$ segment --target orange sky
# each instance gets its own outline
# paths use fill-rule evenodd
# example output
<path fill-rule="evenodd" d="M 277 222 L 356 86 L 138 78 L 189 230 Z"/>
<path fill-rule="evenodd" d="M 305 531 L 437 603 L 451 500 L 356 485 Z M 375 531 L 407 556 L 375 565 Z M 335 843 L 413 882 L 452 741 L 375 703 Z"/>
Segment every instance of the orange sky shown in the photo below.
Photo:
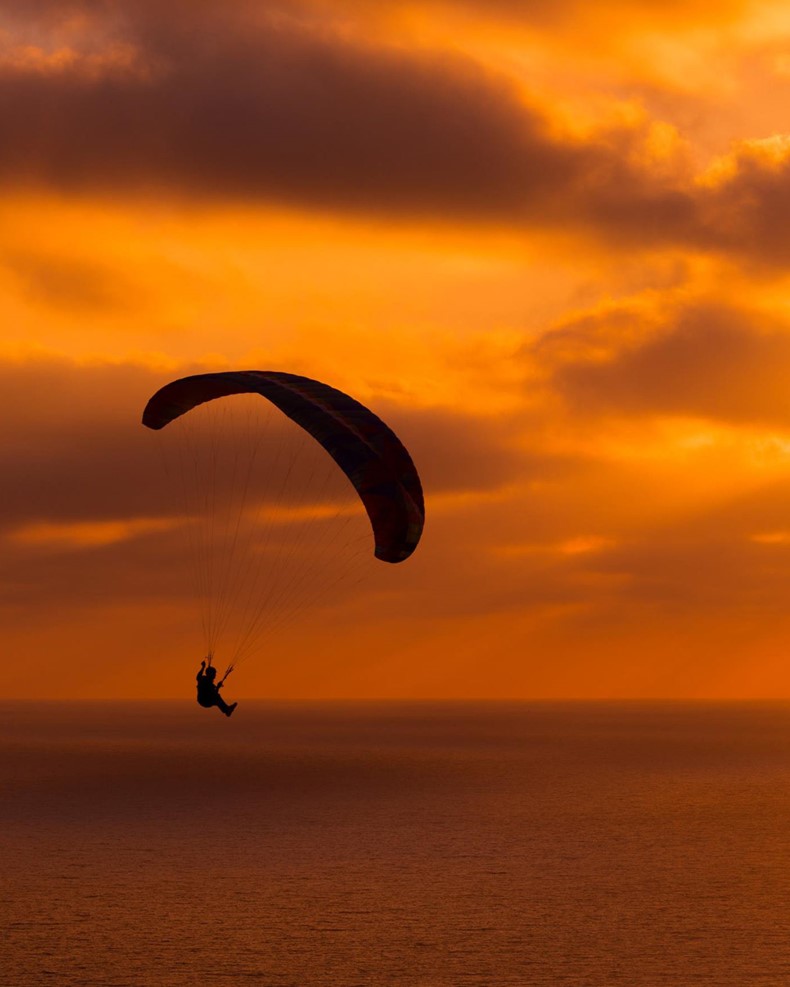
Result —
<path fill-rule="evenodd" d="M 790 695 L 790 387 L 790 296 L 786 291 L 790 209 L 790 13 L 786 4 L 737 2 L 441 0 L 364 4 L 354 0 L 33 1 L 24 5 L 0 2 L 0 399 L 4 422 L 0 581 L 6 667 L 0 688 L 7 697 L 135 697 L 183 695 L 203 645 L 188 602 L 178 590 L 169 511 L 140 413 L 149 395 L 168 379 L 199 370 L 258 367 L 316 376 L 358 397 L 393 425 L 423 473 L 428 517 L 423 542 L 411 560 L 343 593 L 330 612 L 308 613 L 231 682 L 240 697 L 773 697 Z"/>

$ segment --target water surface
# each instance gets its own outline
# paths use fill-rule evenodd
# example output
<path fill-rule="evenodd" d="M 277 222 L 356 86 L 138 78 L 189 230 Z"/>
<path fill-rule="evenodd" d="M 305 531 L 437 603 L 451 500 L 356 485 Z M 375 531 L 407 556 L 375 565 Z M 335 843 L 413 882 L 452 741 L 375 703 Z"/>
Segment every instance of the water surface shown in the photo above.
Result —
<path fill-rule="evenodd" d="M 187 703 L 0 703 L 0 830 L 3 840 L 0 981 L 18 987 L 95 985 L 99 987 L 208 987 L 252 983 L 317 987 L 512 985 L 777 987 L 790 982 L 790 706 L 777 704 L 433 703 L 275 704 L 245 702 L 231 721 Z"/>

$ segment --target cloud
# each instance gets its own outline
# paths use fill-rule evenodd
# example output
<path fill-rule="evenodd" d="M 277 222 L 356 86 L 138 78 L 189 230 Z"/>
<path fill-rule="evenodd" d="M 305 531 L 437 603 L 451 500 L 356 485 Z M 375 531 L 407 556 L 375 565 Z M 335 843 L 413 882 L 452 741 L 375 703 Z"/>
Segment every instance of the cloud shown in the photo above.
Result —
<path fill-rule="evenodd" d="M 619 590 L 618 606 L 625 612 L 634 605 L 653 614 L 686 615 L 701 621 L 709 616 L 721 619 L 739 614 L 755 621 L 785 619 L 787 583 L 790 578 L 790 554 L 785 530 L 790 514 L 790 481 L 785 477 L 742 495 L 725 497 L 721 504 L 698 511 L 691 510 L 667 523 L 646 527 L 631 539 L 624 539 L 585 561 L 597 572 L 627 575 Z"/>
<path fill-rule="evenodd" d="M 652 28 L 693 25 L 710 22 L 711 6 L 706 0 L 612 0 L 603 5 L 591 5 L 582 0 L 530 0 L 529 4 L 520 0 L 424 0 L 419 7 L 434 14 L 452 14 L 465 13 L 486 21 L 520 25 L 534 32 L 556 32 L 560 26 L 569 27 L 568 34 L 589 36 L 590 28 L 604 24 L 615 29 L 615 33 L 622 34 L 636 26 L 643 27 L 647 21 Z M 320 10 L 346 10 L 363 16 L 371 13 L 370 5 L 361 0 L 312 0 L 312 6 Z M 752 5 L 749 0 L 726 0 L 716 10 L 716 19 L 729 20 L 748 10 Z M 392 0 L 389 5 L 398 9 L 404 6 Z M 387 7 L 387 3 L 382 1 L 376 8 Z"/>
<path fill-rule="evenodd" d="M 173 527 L 175 523 L 172 519 L 140 519 L 142 520 L 82 522 L 60 524 L 44 522 L 39 522 L 15 528 L 10 534 L 10 542 L 22 545 L 38 546 L 46 548 L 62 546 L 78 548 L 109 545 L 125 541 L 143 534 L 166 531 Z"/>
<path fill-rule="evenodd" d="M 576 414 L 635 416 L 662 415 L 709 418 L 732 424 L 790 425 L 790 392 L 786 386 L 790 367 L 790 328 L 784 321 L 755 310 L 732 307 L 720 302 L 671 303 L 648 312 L 625 305 L 569 320 L 525 348 L 525 355 L 545 370 L 553 387 Z"/>
<path fill-rule="evenodd" d="M 172 478 L 164 474 L 162 455 L 205 457 L 211 452 L 217 422 L 191 430 L 180 444 L 174 425 L 158 434 L 142 427 L 140 420 L 145 401 L 168 379 L 209 369 L 191 366 L 162 372 L 139 364 L 79 364 L 52 358 L 0 362 L 0 418 L 14 423 L 0 448 L 0 496 L 4 505 L 2 524 L 8 529 L 36 522 L 56 523 L 109 522 L 138 518 L 159 519 L 173 511 Z M 503 423 L 440 409 L 414 409 L 391 400 L 368 399 L 368 403 L 393 426 L 413 455 L 428 493 L 491 490 L 524 473 L 561 470 L 563 461 L 546 454 L 526 454 Z M 262 409 L 265 440 L 295 456 L 290 468 L 295 485 L 327 460 L 323 451 L 267 403 L 252 399 L 250 410 Z M 245 411 L 227 432 L 228 440 L 241 443 L 251 426 Z M 274 494 L 262 486 L 260 495 L 270 499 Z M 227 453 L 238 454 L 235 444 Z"/>
<path fill-rule="evenodd" d="M 513 227 L 590 233 L 614 246 L 685 249 L 734 255 L 768 267 L 785 264 L 788 249 L 781 231 L 790 206 L 787 142 L 779 138 L 742 141 L 711 168 L 699 173 L 689 145 L 671 125 L 651 117 L 631 100 L 614 119 L 571 129 L 560 123 L 552 94 L 526 95 L 523 80 L 484 67 L 472 57 L 442 47 L 422 48 L 383 43 L 376 34 L 345 30 L 341 9 L 284 1 L 265 8 L 238 0 L 221 10 L 208 3 L 42 3 L 8 13 L 5 58 L 0 61 L 0 185 L 85 195 L 146 196 L 217 202 L 257 202 L 282 206 L 427 219 L 492 222 Z M 673 114 L 680 116 L 698 104 L 675 93 Z M 640 5 L 641 16 L 653 16 L 655 4 Z M 85 283 L 88 272 L 76 272 L 74 281 Z M 50 272 L 56 293 L 63 279 Z M 670 22 L 682 9 L 673 4 Z"/>
<path fill-rule="evenodd" d="M 0 252 L 0 266 L 9 272 L 26 297 L 33 302 L 76 313 L 101 313 L 130 310 L 139 306 L 143 292 L 140 285 L 131 281 L 123 272 L 96 259 L 82 259 L 69 256 L 30 250 L 8 249 Z"/>
<path fill-rule="evenodd" d="M 205 4 L 192 11 L 137 3 L 128 9 L 121 29 L 150 74 L 107 71 L 88 77 L 74 70 L 75 61 L 65 61 L 60 72 L 9 62 L 0 68 L 0 91 L 14 92 L 14 101 L 3 101 L 0 117 L 5 136 L 0 175 L 7 182 L 33 182 L 56 188 L 111 192 L 126 189 L 164 189 L 231 198 L 262 198 L 346 207 L 499 213 L 545 186 L 545 174 L 566 172 L 574 166 L 566 151 L 543 136 L 544 121 L 523 109 L 507 82 L 489 77 L 470 61 L 445 55 L 437 58 L 384 49 L 369 50 L 277 18 L 254 18 L 238 3 L 220 16 Z"/>
<path fill-rule="evenodd" d="M 116 194 L 147 193 L 227 200 L 256 200 L 320 208 L 460 219 L 488 219 L 515 225 L 595 222 L 664 240 L 689 221 L 693 204 L 663 160 L 658 180 L 653 172 L 651 124 L 643 120 L 621 122 L 582 137 L 561 134 L 547 109 L 528 104 L 513 82 L 456 53 L 362 43 L 325 23 L 236 3 L 218 12 L 212 5 L 157 5 L 139 2 L 129 5 L 82 5 L 81 31 L 66 50 L 48 48 L 23 19 L 10 38 L 21 54 L 0 64 L 0 124 L 4 133 L 0 181 L 11 187 L 31 185 L 68 192 Z M 102 62 L 95 50 L 97 37 L 108 53 Z M 25 26 L 39 48 L 25 41 Z M 38 5 L 40 18 L 49 7 Z"/>
<path fill-rule="evenodd" d="M 183 480 L 190 500 L 193 463 L 212 451 L 212 431 L 192 433 L 189 446 L 165 468 L 167 429 L 155 434 L 138 423 L 146 400 L 167 378 L 204 369 L 190 366 L 163 372 L 143 365 L 75 363 L 44 357 L 32 360 L 0 363 L 0 416 L 16 423 L 0 449 L 0 497 L 5 507 L 0 528 L 2 602 L 8 619 L 20 623 L 39 610 L 43 620 L 60 620 L 65 612 L 107 607 L 172 606 L 183 616 L 194 606 L 195 559 L 183 511 L 173 487 Z M 413 408 L 407 402 L 372 397 L 364 399 L 401 435 L 419 468 L 426 493 L 428 519 L 423 544 L 409 563 L 408 578 L 373 560 L 369 527 L 344 477 L 332 467 L 322 450 L 299 434 L 306 449 L 291 460 L 288 435 L 298 430 L 278 414 L 273 417 L 266 437 L 274 449 L 272 470 L 259 448 L 257 455 L 269 478 L 254 472 L 248 496 L 249 522 L 254 525 L 259 498 L 266 505 L 261 518 L 274 508 L 276 524 L 267 526 L 265 550 L 279 581 L 287 583 L 303 555 L 318 554 L 303 579 L 304 593 L 321 593 L 321 603 L 372 599 L 373 612 L 387 616 L 479 613 L 551 605 L 566 596 L 562 565 L 552 561 L 553 576 L 547 578 L 545 558 L 527 566 L 517 560 L 518 571 L 507 588 L 501 587 L 501 559 L 489 546 L 542 528 L 552 489 L 580 471 L 576 461 L 536 442 L 523 442 L 524 421 L 470 415 L 439 408 Z M 334 559 L 342 570 L 372 563 L 350 598 L 348 582 L 326 585 L 323 566 Z M 588 549 L 594 542 L 566 541 L 563 558 Z M 308 539 L 300 518 L 317 514 Z M 356 521 L 346 526 L 344 511 L 351 498 Z M 220 469 L 217 489 L 220 500 L 228 490 Z M 340 517 L 336 511 L 314 510 L 314 505 L 340 504 Z M 524 494 L 534 485 L 545 492 L 524 501 Z M 234 470 L 238 449 L 224 463 Z M 247 569 L 239 568 L 243 596 Z"/>
<path fill-rule="evenodd" d="M 700 239 L 705 245 L 730 252 L 758 267 L 785 267 L 790 255 L 785 229 L 790 217 L 790 136 L 777 135 L 763 140 L 747 140 L 738 142 L 730 153 L 714 162 L 703 176 L 698 194 L 700 221 Z"/>

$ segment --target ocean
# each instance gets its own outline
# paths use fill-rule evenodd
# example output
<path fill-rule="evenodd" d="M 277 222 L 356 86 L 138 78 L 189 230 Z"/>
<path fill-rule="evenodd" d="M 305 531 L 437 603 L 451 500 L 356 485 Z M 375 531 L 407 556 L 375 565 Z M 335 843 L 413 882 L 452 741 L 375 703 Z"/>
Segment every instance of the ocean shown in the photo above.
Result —
<path fill-rule="evenodd" d="M 790 704 L 747 703 L 271 703 L 242 701 L 232 720 L 192 703 L 0 703 L 1 984 L 10 987 L 205 987 L 252 984 L 298 987 L 502 987 L 506 985 L 779 987 L 790 984 Z"/>

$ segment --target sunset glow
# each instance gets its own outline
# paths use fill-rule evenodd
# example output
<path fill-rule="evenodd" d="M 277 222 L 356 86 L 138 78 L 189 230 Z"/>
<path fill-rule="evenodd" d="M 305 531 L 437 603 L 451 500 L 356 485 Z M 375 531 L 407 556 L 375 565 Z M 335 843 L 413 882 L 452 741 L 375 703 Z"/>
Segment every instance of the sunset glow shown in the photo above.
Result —
<path fill-rule="evenodd" d="M 790 690 L 790 307 L 787 270 L 790 205 L 790 20 L 786 5 L 754 2 L 513 3 L 507 0 L 362 4 L 351 0 L 112 2 L 46 0 L 0 7 L 0 127 L 0 400 L 5 427 L 2 454 L 2 621 L 14 668 L 4 680 L 9 695 L 34 698 L 178 696 L 202 654 L 193 605 L 180 587 L 179 518 L 171 513 L 154 438 L 139 423 L 148 396 L 174 376 L 228 369 L 277 369 L 321 379 L 353 395 L 392 425 L 413 456 L 426 488 L 426 529 L 417 553 L 401 565 L 381 568 L 323 608 L 310 609 L 264 655 L 248 661 L 234 687 L 241 695 L 276 697 L 785 697 Z M 283 527 L 306 511 L 320 520 L 337 509 L 318 504 L 271 507 Z"/>

